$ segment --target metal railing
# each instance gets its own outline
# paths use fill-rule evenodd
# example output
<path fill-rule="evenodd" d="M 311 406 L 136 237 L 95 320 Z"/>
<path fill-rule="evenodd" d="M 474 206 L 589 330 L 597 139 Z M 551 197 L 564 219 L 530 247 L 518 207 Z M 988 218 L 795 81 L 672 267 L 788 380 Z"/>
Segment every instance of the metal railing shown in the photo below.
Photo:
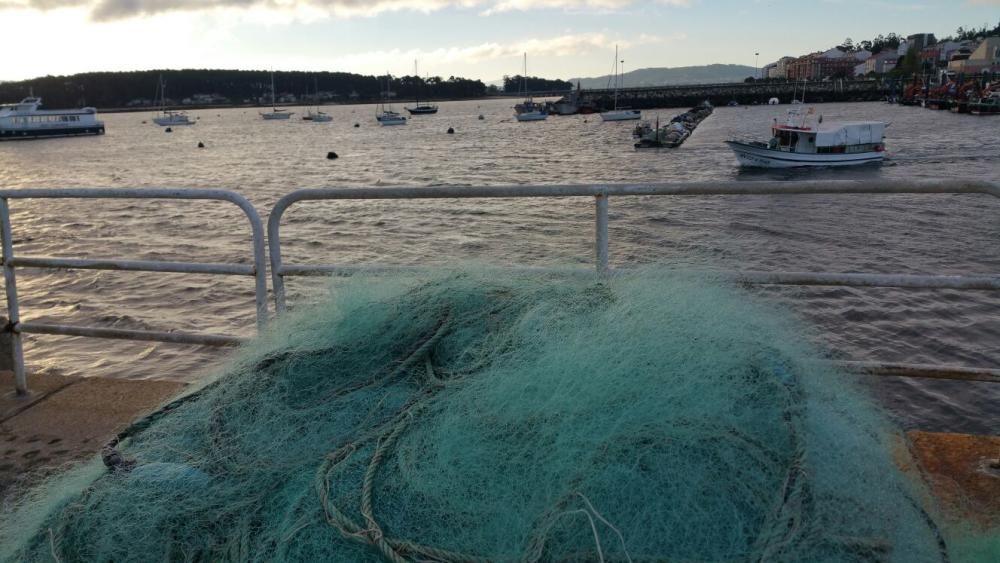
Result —
<path fill-rule="evenodd" d="M 362 269 L 370 272 L 371 268 L 333 264 L 285 264 L 282 259 L 280 231 L 281 220 L 286 210 L 297 202 L 323 200 L 450 199 L 481 198 L 532 198 L 593 197 L 595 202 L 595 266 L 599 273 L 609 271 L 609 201 L 610 197 L 658 196 L 868 194 L 986 194 L 1000 198 L 1000 184 L 982 181 L 877 181 L 817 181 L 795 182 L 772 181 L 675 183 L 620 185 L 529 185 L 478 187 L 388 187 L 341 189 L 305 189 L 293 192 L 281 198 L 270 212 L 267 226 L 272 282 L 276 311 L 280 315 L 286 311 L 285 277 L 345 274 Z M 771 272 L 742 271 L 714 273 L 740 283 L 782 285 L 802 285 L 977 290 L 1000 290 L 1000 276 L 957 276 L 855 273 Z M 845 367 L 873 375 L 901 375 L 981 381 L 1000 382 L 1000 370 L 863 362 L 844 362 Z"/>
<path fill-rule="evenodd" d="M 27 333 L 91 337 L 223 346 L 240 344 L 244 339 L 227 335 L 194 334 L 181 332 L 125 329 L 85 326 L 75 326 L 21 321 L 15 273 L 15 268 L 84 269 L 254 276 L 255 282 L 256 315 L 258 331 L 267 324 L 267 283 L 263 224 L 256 210 L 248 200 L 238 193 L 222 190 L 188 189 L 81 189 L 42 189 L 0 190 L 0 235 L 2 239 L 2 257 L 9 322 L 5 330 L 11 334 L 11 340 L 16 392 L 23 395 L 27 390 L 21 334 Z M 95 259 L 77 259 L 38 257 L 14 257 L 9 205 L 10 199 L 136 199 L 211 200 L 229 202 L 239 207 L 250 223 L 252 238 L 253 264 Z"/>

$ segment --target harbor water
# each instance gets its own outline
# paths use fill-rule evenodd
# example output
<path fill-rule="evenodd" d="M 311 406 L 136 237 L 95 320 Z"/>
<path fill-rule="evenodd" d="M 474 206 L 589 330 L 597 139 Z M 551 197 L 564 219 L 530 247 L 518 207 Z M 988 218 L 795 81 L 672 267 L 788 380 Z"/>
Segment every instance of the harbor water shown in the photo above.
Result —
<path fill-rule="evenodd" d="M 105 114 L 106 136 L 0 143 L 0 187 L 190 187 L 230 189 L 242 193 L 265 215 L 279 197 L 300 187 L 419 186 L 763 180 L 954 179 L 1000 180 L 1000 143 L 994 119 L 876 103 L 817 105 L 825 120 L 887 120 L 889 160 L 883 165 L 840 170 L 742 171 L 722 141 L 733 136 L 764 138 L 773 119 L 781 119 L 789 106 L 723 107 L 704 121 L 680 149 L 635 152 L 630 131 L 636 122 L 602 123 L 598 116 L 551 117 L 545 122 L 516 123 L 511 100 L 444 102 L 438 115 L 414 117 L 406 127 L 378 128 L 372 106 L 327 106 L 332 123 L 301 122 L 302 108 L 288 121 L 263 121 L 255 108 L 191 111 L 198 124 L 166 132 L 145 113 Z M 612 198 L 611 203 L 611 261 L 614 266 L 653 264 L 696 270 L 759 270 L 989 275 L 1000 273 L 1000 200 L 983 195 L 803 196 Z M 300 204 L 287 211 L 282 229 L 285 263 L 396 264 L 443 264 L 457 261 L 545 266 L 590 265 L 593 259 L 593 200 L 574 198 L 528 200 L 343 201 Z M 755 288 L 755 295 L 790 309 L 834 358 L 1000 368 L 1000 295 L 983 291 L 816 288 Z M 168 201 L 15 201 L 11 203 L 15 251 L 18 255 L 248 263 L 251 259 L 249 228 L 238 210 L 230 204 Z M 253 279 L 177 274 L 21 269 L 17 273 L 23 319 L 83 325 L 253 335 Z M 25 345 L 29 371 L 114 377 L 197 380 L 225 354 L 211 348 L 31 335 Z M 1000 432 L 1000 385 L 908 379 L 880 379 L 870 385 L 906 427 L 961 432 Z M 324 279 L 290 280 L 292 306 L 322 298 Z M 645 118 L 667 120 L 687 108 L 644 111 Z"/>

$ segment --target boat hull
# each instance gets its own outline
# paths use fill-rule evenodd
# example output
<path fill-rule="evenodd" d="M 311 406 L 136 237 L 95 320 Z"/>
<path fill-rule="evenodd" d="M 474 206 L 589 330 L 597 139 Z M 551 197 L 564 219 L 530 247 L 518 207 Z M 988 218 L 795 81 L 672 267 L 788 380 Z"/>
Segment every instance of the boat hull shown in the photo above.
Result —
<path fill-rule="evenodd" d="M 164 126 L 178 126 L 193 125 L 196 123 L 188 119 L 180 120 L 173 119 L 169 118 L 153 118 L 153 122 L 157 125 Z"/>
<path fill-rule="evenodd" d="M 614 111 L 604 112 L 600 113 L 602 121 L 610 122 L 637 120 L 641 118 L 641 110 L 616 110 Z"/>
<path fill-rule="evenodd" d="M 274 112 L 270 113 L 262 113 L 261 115 L 264 120 L 287 120 L 291 118 L 292 113 L 286 112 Z"/>
<path fill-rule="evenodd" d="M 376 120 L 380 126 L 389 126 L 406 125 L 407 121 L 405 117 L 399 116 L 394 116 L 392 117 L 377 117 Z"/>
<path fill-rule="evenodd" d="M 768 168 L 817 167 L 860 165 L 881 162 L 885 157 L 885 152 L 872 152 L 841 154 L 831 154 L 797 153 L 773 150 L 764 147 L 736 141 L 725 141 L 734 153 L 743 167 Z"/>
<path fill-rule="evenodd" d="M 520 122 L 539 121 L 545 120 L 549 116 L 544 112 L 533 111 L 531 112 L 519 113 L 515 114 L 516 120 Z"/>
<path fill-rule="evenodd" d="M 419 107 L 410 108 L 408 107 L 404 109 L 412 115 L 422 115 L 435 114 L 439 111 L 437 106 L 417 106 Z"/>
<path fill-rule="evenodd" d="M 84 127 L 36 129 L 0 129 L 0 140 L 29 140 L 33 139 L 98 135 L 103 135 L 105 131 L 104 125 L 91 125 Z"/>

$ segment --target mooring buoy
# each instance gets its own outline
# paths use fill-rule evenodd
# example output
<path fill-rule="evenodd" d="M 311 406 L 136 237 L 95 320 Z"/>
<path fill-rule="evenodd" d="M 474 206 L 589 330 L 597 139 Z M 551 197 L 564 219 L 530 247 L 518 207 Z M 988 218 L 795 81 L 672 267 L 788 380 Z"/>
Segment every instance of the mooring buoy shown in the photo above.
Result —
<path fill-rule="evenodd" d="M 336 152 L 330 151 L 329 153 L 328 151 L 326 158 L 329 160 L 333 160 L 339 158 L 338 154 Z"/>
<path fill-rule="evenodd" d="M 170 133 L 172 132 L 172 128 L 168 127 L 165 129 L 165 133 Z"/>
<path fill-rule="evenodd" d="M 205 147 L 204 143 L 199 141 L 197 145 L 197 148 L 205 148 Z"/>
<path fill-rule="evenodd" d="M 484 120 L 484 116 L 483 114 L 479 114 L 478 119 L 480 120 Z"/>
<path fill-rule="evenodd" d="M 453 134 L 455 133 L 454 128 L 450 127 L 449 127 L 447 131 L 447 134 Z"/>
<path fill-rule="evenodd" d="M 354 126 L 355 128 L 359 128 L 360 126 L 360 124 L 359 123 L 355 123 Z"/>

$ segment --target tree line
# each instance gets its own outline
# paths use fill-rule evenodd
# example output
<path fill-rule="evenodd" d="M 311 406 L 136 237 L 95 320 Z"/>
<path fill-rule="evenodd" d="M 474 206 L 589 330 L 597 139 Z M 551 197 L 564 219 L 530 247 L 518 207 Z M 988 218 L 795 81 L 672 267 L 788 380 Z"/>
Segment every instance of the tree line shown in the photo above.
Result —
<path fill-rule="evenodd" d="M 125 107 L 138 100 L 152 101 L 156 97 L 161 77 L 166 86 L 167 98 L 176 102 L 200 94 L 217 96 L 232 104 L 255 103 L 270 103 L 272 73 L 264 71 L 184 69 L 119 72 L 95 72 L 64 76 L 46 76 L 22 81 L 0 83 L 0 102 L 18 101 L 30 93 L 43 98 L 46 105 L 52 107 L 69 107 L 92 106 L 103 108 Z M 459 77 L 432 77 L 404 76 L 391 78 L 342 72 L 275 71 L 274 82 L 278 98 L 290 94 L 301 100 L 308 100 L 319 92 L 319 100 L 342 102 L 379 100 L 387 90 L 397 99 L 447 99 L 474 98 L 501 93 L 496 86 L 489 87 L 481 81 Z"/>
<path fill-rule="evenodd" d="M 515 95 L 526 90 L 530 92 L 569 91 L 574 87 L 571 82 L 563 80 L 552 80 L 531 76 L 526 78 L 520 75 L 513 76 L 504 76 L 502 90 L 504 94 Z"/>

